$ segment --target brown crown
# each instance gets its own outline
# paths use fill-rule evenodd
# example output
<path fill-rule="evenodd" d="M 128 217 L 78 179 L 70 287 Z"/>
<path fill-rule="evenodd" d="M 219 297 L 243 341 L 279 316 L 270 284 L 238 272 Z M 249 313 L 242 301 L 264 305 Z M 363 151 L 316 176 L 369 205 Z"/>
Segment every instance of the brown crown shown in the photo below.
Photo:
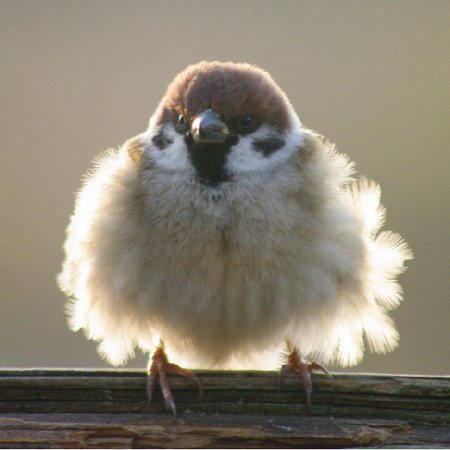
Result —
<path fill-rule="evenodd" d="M 179 73 L 168 87 L 166 94 L 159 107 L 157 121 L 175 121 L 181 112 L 190 120 L 201 112 L 209 108 L 229 122 L 236 120 L 243 114 L 251 114 L 260 124 L 268 122 L 283 132 L 289 125 L 288 100 L 284 93 L 273 80 L 269 74 L 261 69 L 251 65 L 243 63 L 237 64 L 233 63 L 209 62 L 203 62 L 189 66 L 183 71 Z"/>

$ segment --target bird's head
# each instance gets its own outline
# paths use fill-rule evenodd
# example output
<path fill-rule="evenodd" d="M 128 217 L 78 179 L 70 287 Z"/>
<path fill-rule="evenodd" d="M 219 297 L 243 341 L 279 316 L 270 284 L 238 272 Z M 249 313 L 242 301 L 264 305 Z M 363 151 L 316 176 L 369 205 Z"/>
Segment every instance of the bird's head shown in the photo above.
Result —
<path fill-rule="evenodd" d="M 172 173 L 191 173 L 197 181 L 207 188 L 220 188 L 225 183 L 232 182 L 249 172 L 268 171 L 287 158 L 302 142 L 300 123 L 286 96 L 267 72 L 249 64 L 202 62 L 188 67 L 175 77 L 152 118 L 146 134 L 147 144 L 141 148 L 161 170 Z M 142 155 L 138 152 L 131 154 L 138 161 Z"/>

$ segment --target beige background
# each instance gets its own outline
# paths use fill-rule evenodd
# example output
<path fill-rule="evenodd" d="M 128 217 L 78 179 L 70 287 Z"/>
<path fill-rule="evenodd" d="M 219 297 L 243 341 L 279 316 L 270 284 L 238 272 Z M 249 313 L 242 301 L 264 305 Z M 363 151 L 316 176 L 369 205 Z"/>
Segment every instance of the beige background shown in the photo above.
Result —
<path fill-rule="evenodd" d="M 393 315 L 401 333 L 400 348 L 388 356 L 367 355 L 357 371 L 440 374 L 449 372 L 448 240 L 449 94 L 449 46 L 450 2 L 446 1 L 177 1 L 0 1 L 1 130 L 0 177 L 0 366 L 105 367 L 105 363 L 96 355 L 95 344 L 67 329 L 64 313 L 64 296 L 56 289 L 55 276 L 60 267 L 65 228 L 73 206 L 74 194 L 94 155 L 110 146 L 116 146 L 144 129 L 171 78 L 188 64 L 204 59 L 247 61 L 266 68 L 289 96 L 303 123 L 327 136 L 355 161 L 360 172 L 381 183 L 388 212 L 387 227 L 401 233 L 413 248 L 416 258 L 402 279 L 406 300 Z M 129 367 L 144 367 L 144 357 L 139 354 Z"/>

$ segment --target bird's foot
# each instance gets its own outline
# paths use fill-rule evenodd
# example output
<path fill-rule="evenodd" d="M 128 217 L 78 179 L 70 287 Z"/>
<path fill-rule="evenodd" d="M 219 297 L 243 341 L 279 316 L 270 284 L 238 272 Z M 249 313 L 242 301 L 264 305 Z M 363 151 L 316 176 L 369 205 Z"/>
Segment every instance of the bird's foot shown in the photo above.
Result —
<path fill-rule="evenodd" d="M 151 361 L 148 374 L 147 395 L 148 404 L 150 404 L 152 396 L 154 385 L 157 375 L 159 375 L 159 380 L 166 407 L 172 411 L 174 419 L 177 417 L 175 402 L 168 383 L 167 374 L 170 373 L 180 375 L 185 377 L 194 384 L 196 384 L 199 390 L 199 396 L 202 396 L 202 386 L 198 379 L 194 373 L 175 364 L 170 363 L 164 350 L 164 344 L 161 340 L 153 355 Z"/>
<path fill-rule="evenodd" d="M 311 371 L 321 371 L 331 378 L 331 375 L 323 366 L 315 362 L 310 362 L 301 357 L 299 349 L 293 345 L 289 340 L 286 340 L 287 350 L 288 351 L 287 362 L 281 369 L 279 375 L 279 383 L 283 376 L 291 372 L 296 372 L 300 374 L 301 379 L 305 392 L 307 405 L 310 410 L 312 405 L 311 402 L 312 388 Z"/>

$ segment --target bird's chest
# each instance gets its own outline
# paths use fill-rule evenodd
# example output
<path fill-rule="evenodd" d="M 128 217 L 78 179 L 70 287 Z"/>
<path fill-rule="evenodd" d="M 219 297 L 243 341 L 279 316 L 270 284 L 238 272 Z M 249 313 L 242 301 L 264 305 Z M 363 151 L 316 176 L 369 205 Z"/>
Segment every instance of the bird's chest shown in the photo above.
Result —
<path fill-rule="evenodd" d="M 208 341 L 214 335 L 230 341 L 243 338 L 249 328 L 258 334 L 278 318 L 277 324 L 289 320 L 289 307 L 276 307 L 281 298 L 288 306 L 298 296 L 298 259 L 303 244 L 299 240 L 298 226 L 300 210 L 285 199 L 266 199 L 261 191 L 261 197 L 249 197 L 233 204 L 200 206 L 189 204 L 185 201 L 172 204 L 163 210 L 158 209 L 151 219 L 151 233 L 146 242 L 148 262 L 142 275 L 140 298 L 144 299 L 151 317 L 159 324 L 175 333 L 181 328 L 201 335 Z"/>
<path fill-rule="evenodd" d="M 201 297 L 216 302 L 230 302 L 232 298 L 260 295 L 260 289 L 269 288 L 272 292 L 281 279 L 285 279 L 289 272 L 295 265 L 295 259 L 298 252 L 298 239 L 293 218 L 293 208 L 280 202 L 272 206 L 270 202 L 259 205 L 254 205 L 241 201 L 238 206 L 216 206 L 213 211 L 194 207 L 186 208 L 174 208 L 160 217 L 152 232 L 150 274 L 154 285 L 165 299 L 173 298 L 175 302 L 178 296 L 183 295 L 185 299 L 195 302 Z"/>

